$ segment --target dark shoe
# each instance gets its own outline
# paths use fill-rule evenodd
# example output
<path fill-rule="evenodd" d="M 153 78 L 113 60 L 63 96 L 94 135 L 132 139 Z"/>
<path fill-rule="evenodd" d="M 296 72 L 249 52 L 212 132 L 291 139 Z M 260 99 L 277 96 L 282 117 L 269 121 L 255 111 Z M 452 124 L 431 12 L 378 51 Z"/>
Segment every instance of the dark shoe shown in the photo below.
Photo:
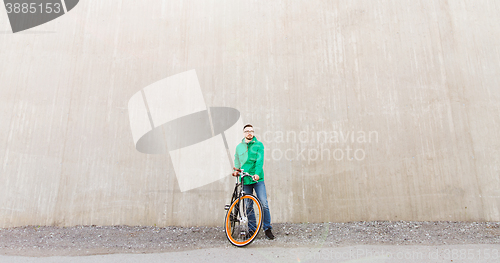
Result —
<path fill-rule="evenodd" d="M 271 231 L 271 229 L 267 229 L 266 231 L 265 229 L 265 234 L 266 238 L 270 240 L 274 240 L 275 238 L 275 237 Z"/>

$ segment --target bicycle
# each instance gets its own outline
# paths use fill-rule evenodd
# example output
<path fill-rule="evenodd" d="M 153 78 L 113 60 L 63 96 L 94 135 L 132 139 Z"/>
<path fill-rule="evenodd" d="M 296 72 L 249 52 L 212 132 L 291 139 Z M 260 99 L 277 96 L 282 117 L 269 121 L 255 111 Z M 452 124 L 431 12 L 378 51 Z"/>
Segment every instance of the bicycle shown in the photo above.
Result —
<path fill-rule="evenodd" d="M 256 182 L 251 175 L 243 171 L 243 169 L 235 169 L 238 171 L 238 175 L 235 188 L 234 189 L 230 204 L 224 206 L 227 211 L 225 218 L 225 228 L 226 236 L 231 244 L 238 247 L 242 247 L 251 243 L 257 236 L 262 226 L 263 215 L 262 210 L 262 206 L 258 198 L 251 194 L 248 194 L 243 191 L 243 178 L 249 177 Z"/>

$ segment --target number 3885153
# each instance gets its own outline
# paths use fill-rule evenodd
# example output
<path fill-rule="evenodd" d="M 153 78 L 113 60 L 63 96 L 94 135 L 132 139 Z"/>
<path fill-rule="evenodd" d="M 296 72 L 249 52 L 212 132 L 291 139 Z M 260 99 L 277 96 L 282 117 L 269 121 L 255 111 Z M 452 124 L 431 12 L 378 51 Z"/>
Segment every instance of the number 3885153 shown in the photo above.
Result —
<path fill-rule="evenodd" d="M 5 6 L 8 14 L 13 13 L 19 14 L 20 13 L 26 14 L 31 13 L 31 14 L 40 13 L 59 13 L 63 11 L 60 3 L 6 3 Z"/>

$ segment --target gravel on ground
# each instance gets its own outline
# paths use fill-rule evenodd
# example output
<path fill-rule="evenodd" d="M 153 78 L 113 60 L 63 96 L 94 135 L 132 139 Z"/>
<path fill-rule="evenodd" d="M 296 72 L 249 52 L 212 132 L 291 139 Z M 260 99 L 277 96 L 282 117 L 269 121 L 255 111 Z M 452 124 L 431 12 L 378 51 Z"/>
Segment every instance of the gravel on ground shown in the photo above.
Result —
<path fill-rule="evenodd" d="M 48 256 L 74 256 L 125 253 L 157 253 L 199 249 L 232 247 L 226 238 L 223 227 L 176 227 L 132 226 L 83 226 L 67 227 L 45 226 L 26 226 L 20 227 L 0 229 L 0 255 L 47 257 Z M 428 245 L 487 244 L 500 244 L 500 222 L 454 222 L 448 221 L 426 222 L 404 221 L 371 221 L 371 222 L 327 223 L 273 223 L 273 231 L 277 239 L 267 241 L 262 230 L 250 247 L 339 247 L 357 245 Z"/>

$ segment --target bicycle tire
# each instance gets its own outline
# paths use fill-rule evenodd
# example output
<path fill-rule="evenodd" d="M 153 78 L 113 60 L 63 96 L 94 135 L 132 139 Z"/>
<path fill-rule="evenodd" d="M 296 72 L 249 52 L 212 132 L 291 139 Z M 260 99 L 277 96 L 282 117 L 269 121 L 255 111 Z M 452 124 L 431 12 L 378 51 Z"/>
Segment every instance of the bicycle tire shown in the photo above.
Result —
<path fill-rule="evenodd" d="M 263 218 L 262 206 L 258 198 L 257 199 L 254 195 L 246 194 L 240 198 L 235 200 L 230 206 L 226 214 L 225 221 L 225 230 L 227 238 L 231 244 L 238 247 L 242 247 L 251 244 L 261 230 Z M 243 204 L 247 205 L 250 204 L 252 208 L 244 209 L 249 213 L 246 217 L 246 219 L 240 220 L 245 217 L 242 208 Z M 248 218 L 252 216 L 252 211 L 255 218 L 255 222 Z"/>

